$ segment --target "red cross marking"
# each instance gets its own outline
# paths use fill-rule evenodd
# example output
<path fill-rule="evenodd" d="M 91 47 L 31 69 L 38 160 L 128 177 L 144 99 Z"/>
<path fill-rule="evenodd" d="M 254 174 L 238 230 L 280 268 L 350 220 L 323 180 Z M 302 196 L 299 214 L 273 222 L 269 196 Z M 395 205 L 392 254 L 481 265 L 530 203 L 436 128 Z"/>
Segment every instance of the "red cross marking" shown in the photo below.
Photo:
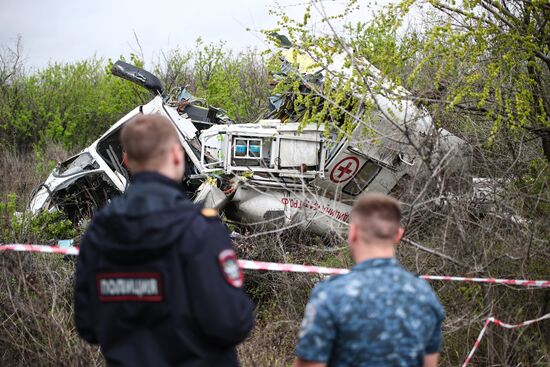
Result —
<path fill-rule="evenodd" d="M 347 156 L 349 157 L 344 158 L 337 163 L 332 169 L 330 174 L 330 178 L 333 182 L 338 183 L 346 181 L 350 179 L 354 176 L 358 169 L 360 164 L 358 158 L 351 156 Z"/>
<path fill-rule="evenodd" d="M 337 167 L 338 170 L 340 171 L 337 177 L 337 178 L 341 178 L 344 174 L 348 174 L 352 173 L 352 170 L 349 168 L 351 167 L 353 163 L 351 161 L 347 163 L 346 167 L 342 167 L 342 166 Z"/>

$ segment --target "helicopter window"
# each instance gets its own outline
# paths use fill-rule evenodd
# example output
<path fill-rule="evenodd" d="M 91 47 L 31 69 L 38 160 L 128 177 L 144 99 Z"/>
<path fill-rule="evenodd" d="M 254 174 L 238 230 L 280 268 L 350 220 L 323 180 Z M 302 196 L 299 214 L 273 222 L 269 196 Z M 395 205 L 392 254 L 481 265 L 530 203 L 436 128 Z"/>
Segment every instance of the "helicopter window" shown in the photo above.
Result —
<path fill-rule="evenodd" d="M 238 138 L 234 140 L 234 157 L 244 159 L 262 159 L 262 139 L 242 138 Z"/>
<path fill-rule="evenodd" d="M 121 126 L 110 134 L 100 141 L 97 146 L 97 151 L 104 161 L 108 164 L 111 169 L 116 170 L 118 167 L 117 162 L 122 164 L 123 156 L 122 147 L 120 142 L 120 138 Z"/>
<path fill-rule="evenodd" d="M 372 180 L 377 176 L 381 169 L 381 167 L 372 161 L 367 160 L 356 175 L 346 185 L 343 189 L 343 192 L 349 195 L 356 196 L 363 192 L 365 188 L 369 185 Z"/>
<path fill-rule="evenodd" d="M 235 157 L 246 157 L 247 155 L 247 141 L 245 140 L 240 140 L 240 139 L 235 141 Z"/>

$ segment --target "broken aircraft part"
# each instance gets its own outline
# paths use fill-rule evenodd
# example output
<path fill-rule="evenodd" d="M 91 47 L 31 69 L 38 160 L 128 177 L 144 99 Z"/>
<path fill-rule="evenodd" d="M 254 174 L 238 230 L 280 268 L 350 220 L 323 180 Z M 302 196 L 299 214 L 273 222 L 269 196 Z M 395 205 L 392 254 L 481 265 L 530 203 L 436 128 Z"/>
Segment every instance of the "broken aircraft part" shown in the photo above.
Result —
<path fill-rule="evenodd" d="M 147 88 L 156 95 L 149 103 L 137 107 L 113 125 L 107 132 L 77 155 L 59 164 L 33 196 L 30 206 L 30 211 L 51 210 L 64 210 L 75 224 L 109 201 L 112 196 L 125 192 L 130 177 L 123 164 L 119 135 L 122 126 L 132 117 L 138 114 L 160 114 L 168 118 L 175 126 L 181 143 L 187 155 L 185 183 L 194 201 L 222 210 L 233 220 L 250 224 L 276 223 L 280 225 L 299 226 L 320 234 L 340 230 L 348 224 L 352 201 L 364 191 L 392 192 L 404 180 L 425 169 L 419 151 L 411 146 L 410 136 L 404 136 L 404 130 L 418 138 L 435 134 L 441 137 L 439 153 L 448 157 L 447 165 L 454 169 L 468 168 L 470 152 L 465 142 L 445 131 L 435 127 L 428 113 L 406 100 L 398 102 L 375 96 L 383 111 L 375 116 L 374 130 L 379 134 L 377 145 L 365 140 L 359 126 L 351 135 L 329 142 L 322 127 L 315 125 L 301 126 L 300 122 L 292 122 L 292 114 L 284 110 L 289 102 L 282 97 L 268 117 L 253 124 L 234 124 L 222 110 L 209 106 L 196 99 L 184 88 L 172 95 L 162 95 L 162 85 L 152 74 L 126 63 L 118 62 L 113 65 L 113 73 Z M 385 112 L 394 115 L 401 126 L 396 126 L 384 118 Z M 343 69 L 343 60 L 337 61 L 332 67 Z M 287 69 L 294 67 L 285 58 L 282 65 Z M 307 62 L 298 69 L 307 73 Z M 317 71 L 316 80 L 322 79 L 322 71 Z"/>

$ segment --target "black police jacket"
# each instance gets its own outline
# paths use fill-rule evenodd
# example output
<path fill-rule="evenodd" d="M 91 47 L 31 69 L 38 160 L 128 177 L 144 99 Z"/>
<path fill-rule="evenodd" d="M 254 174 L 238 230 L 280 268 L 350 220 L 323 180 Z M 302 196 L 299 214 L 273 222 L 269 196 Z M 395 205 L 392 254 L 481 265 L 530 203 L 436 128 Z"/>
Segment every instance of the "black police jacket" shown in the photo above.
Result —
<path fill-rule="evenodd" d="M 134 175 L 134 181 L 124 195 L 114 199 L 109 205 L 97 213 L 82 240 L 76 271 L 75 288 L 75 323 L 81 337 L 91 343 L 99 344 L 109 366 L 238 366 L 235 346 L 246 338 L 253 325 L 253 305 L 242 289 L 242 271 L 238 268 L 230 240 L 224 227 L 217 217 L 189 201 L 175 182 L 159 174 L 147 172 Z"/>

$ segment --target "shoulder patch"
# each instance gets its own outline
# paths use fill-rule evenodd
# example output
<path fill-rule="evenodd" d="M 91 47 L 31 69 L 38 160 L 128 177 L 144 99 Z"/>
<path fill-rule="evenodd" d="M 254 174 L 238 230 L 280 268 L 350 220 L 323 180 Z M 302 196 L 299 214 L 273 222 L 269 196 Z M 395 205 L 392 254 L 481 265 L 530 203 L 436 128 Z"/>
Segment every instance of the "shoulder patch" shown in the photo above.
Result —
<path fill-rule="evenodd" d="M 241 288 L 243 284 L 244 280 L 244 276 L 243 272 L 238 263 L 237 258 L 235 252 L 231 249 L 226 249 L 221 252 L 218 256 L 219 265 L 226 281 L 232 286 L 236 288 Z"/>
<path fill-rule="evenodd" d="M 201 210 L 201 214 L 205 217 L 210 218 L 217 217 L 218 215 L 218 213 L 216 209 L 212 208 L 204 208 Z"/>

